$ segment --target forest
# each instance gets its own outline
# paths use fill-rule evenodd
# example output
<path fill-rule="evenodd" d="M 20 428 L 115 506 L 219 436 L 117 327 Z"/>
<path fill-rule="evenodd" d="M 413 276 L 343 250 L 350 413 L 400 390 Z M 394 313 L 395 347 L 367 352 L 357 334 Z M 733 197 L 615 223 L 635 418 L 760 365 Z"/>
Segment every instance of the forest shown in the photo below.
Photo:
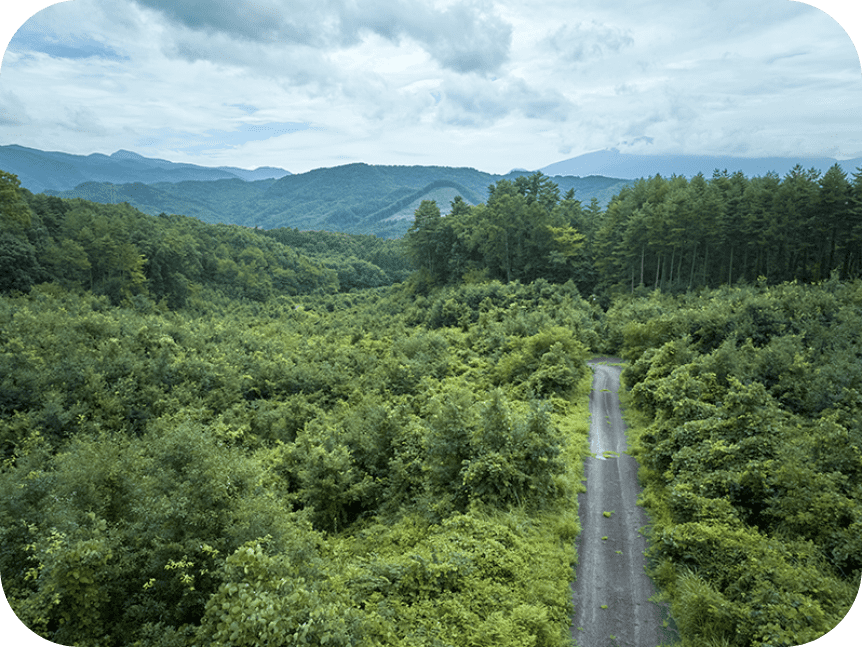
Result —
<path fill-rule="evenodd" d="M 862 172 L 850 180 L 835 167 L 822 177 L 798 169 L 784 177 L 649 178 L 624 188 L 603 209 L 595 199 L 587 207 L 541 174 L 498 180 L 478 206 L 455 198 L 446 217 L 434 201 L 422 202 L 404 239 L 206 223 L 178 214 L 147 215 L 130 206 L 31 194 L 10 173 L 0 173 L 0 571 L 7 600 L 26 626 L 55 643 L 86 646 L 337 645 L 562 647 L 569 644 L 578 511 L 589 425 L 590 357 L 621 356 L 632 451 L 641 465 L 650 571 L 679 629 L 682 644 L 787 647 L 815 639 L 840 622 L 860 588 L 862 548 Z"/>
<path fill-rule="evenodd" d="M 571 190 L 561 197 L 558 185 L 540 174 L 499 181 L 490 188 L 488 202 L 474 207 L 459 202 L 448 216 L 440 218 L 436 205 L 424 204 L 406 238 L 410 255 L 426 273 L 431 284 L 449 284 L 476 272 L 490 279 L 530 281 L 542 276 L 553 283 L 573 279 L 583 295 L 596 295 L 607 308 L 613 296 L 625 291 L 660 289 L 667 294 L 740 283 L 751 284 L 762 277 L 770 284 L 796 280 L 808 283 L 829 279 L 833 270 L 844 280 L 862 276 L 862 170 L 849 179 L 837 164 L 820 177 L 819 172 L 796 167 L 782 179 L 774 174 L 749 178 L 738 172 L 716 171 L 711 179 L 657 176 L 639 180 L 619 192 L 603 210 L 595 200 L 585 207 Z"/>

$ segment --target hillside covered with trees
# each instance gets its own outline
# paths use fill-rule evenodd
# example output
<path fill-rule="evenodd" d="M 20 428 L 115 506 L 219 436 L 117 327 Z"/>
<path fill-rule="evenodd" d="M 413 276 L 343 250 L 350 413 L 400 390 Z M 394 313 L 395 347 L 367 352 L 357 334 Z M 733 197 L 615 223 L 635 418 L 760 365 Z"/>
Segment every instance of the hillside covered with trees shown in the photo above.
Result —
<path fill-rule="evenodd" d="M 388 241 L 372 236 L 347 236 L 343 234 L 289 230 L 259 231 L 235 225 L 210 225 L 186 216 L 160 214 L 153 218 L 126 204 L 103 204 L 77 199 L 62 199 L 19 189 L 14 176 L 0 172 L 0 207 L 4 224 L 0 237 L 0 291 L 27 291 L 32 285 L 50 281 L 70 289 L 87 289 L 99 295 L 106 295 L 115 306 L 126 300 L 163 302 L 170 308 L 182 307 L 192 293 L 210 287 L 230 298 L 263 301 L 275 295 L 322 294 L 386 285 L 405 279 L 412 270 L 397 241 Z"/>
<path fill-rule="evenodd" d="M 589 358 L 601 353 L 622 356 L 631 435 L 645 490 L 652 573 L 670 607 L 684 646 L 789 647 L 814 639 L 832 628 L 851 606 L 862 576 L 862 280 L 862 172 L 850 180 L 834 169 L 822 177 L 799 169 L 782 179 L 717 173 L 710 179 L 651 178 L 622 189 L 604 209 L 596 199 L 585 205 L 541 173 L 497 180 L 479 205 L 455 198 L 445 216 L 434 201 L 421 201 L 405 239 L 206 223 L 184 215 L 142 213 L 128 204 L 105 204 L 29 193 L 7 172 L 0 177 L 0 575 L 9 604 L 32 630 L 59 644 L 159 647 L 322 644 L 457 647 L 464 645 L 568 646 L 578 521 L 577 498 L 588 451 Z"/>

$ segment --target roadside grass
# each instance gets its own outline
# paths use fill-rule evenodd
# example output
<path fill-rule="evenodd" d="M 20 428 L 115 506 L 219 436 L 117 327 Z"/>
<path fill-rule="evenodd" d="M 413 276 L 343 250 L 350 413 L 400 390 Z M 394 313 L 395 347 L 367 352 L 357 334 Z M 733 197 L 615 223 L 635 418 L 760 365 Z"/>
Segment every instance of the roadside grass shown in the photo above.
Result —
<path fill-rule="evenodd" d="M 621 414 L 624 422 L 628 448 L 627 454 L 633 457 L 638 463 L 638 478 L 641 485 L 647 482 L 651 476 L 650 470 L 643 466 L 639 458 L 639 441 L 642 435 L 652 422 L 650 418 L 636 409 L 632 404 L 632 398 L 629 390 L 621 384 L 618 392 Z M 660 606 L 663 618 L 663 625 L 666 635 L 673 635 L 667 640 L 662 642 L 658 647 L 723 647 L 723 645 L 696 645 L 681 640 L 675 619 L 671 616 L 670 609 L 669 597 L 659 589 L 654 577 L 649 575 L 657 591 L 650 601 Z M 647 515 L 650 522 L 638 531 L 650 542 L 652 527 L 655 523 L 656 508 L 650 506 Z M 646 568 L 648 575 L 658 565 L 648 561 Z M 643 491 L 638 498 L 638 505 L 646 509 Z M 657 510 L 664 511 L 668 510 L 667 506 L 659 506 Z M 627 363 L 617 364 L 625 368 Z"/>
<path fill-rule="evenodd" d="M 557 511 L 551 514 L 557 517 L 556 524 L 564 527 L 556 530 L 557 535 L 571 537 L 570 549 L 572 553 L 572 581 L 574 581 L 574 567 L 578 562 L 578 556 L 576 552 L 576 540 L 581 531 L 577 495 L 586 491 L 584 468 L 586 458 L 590 456 L 589 434 L 590 426 L 589 395 L 592 389 L 593 371 L 589 370 L 565 398 L 551 398 L 552 411 L 552 420 L 565 441 L 563 445 L 563 457 L 567 469 L 565 473 L 555 476 L 562 488 L 570 493 L 570 504 L 562 515 Z M 571 609 L 568 633 L 572 625 L 575 609 Z"/>
<path fill-rule="evenodd" d="M 564 486 L 573 489 L 575 494 L 586 491 L 584 483 L 584 460 L 591 455 L 589 448 L 589 434 L 590 424 L 589 397 L 594 373 L 590 370 L 578 383 L 567 398 L 551 398 L 553 422 L 565 440 L 563 452 L 567 472 L 559 477 L 565 480 Z M 575 496 L 574 512 L 577 516 L 577 504 Z"/>

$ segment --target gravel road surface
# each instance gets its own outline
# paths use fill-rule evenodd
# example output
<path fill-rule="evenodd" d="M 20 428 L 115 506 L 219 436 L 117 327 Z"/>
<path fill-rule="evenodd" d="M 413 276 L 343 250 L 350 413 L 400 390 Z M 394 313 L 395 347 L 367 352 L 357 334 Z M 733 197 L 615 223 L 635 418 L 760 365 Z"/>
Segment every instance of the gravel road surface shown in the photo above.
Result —
<path fill-rule="evenodd" d="M 655 593 L 655 587 L 644 571 L 646 542 L 639 530 L 649 522 L 645 512 L 635 504 L 641 489 L 637 479 L 638 462 L 626 454 L 627 443 L 618 396 L 620 367 L 606 364 L 621 361 L 613 358 L 603 358 L 591 361 L 594 377 L 590 400 L 591 423 L 590 430 L 591 456 L 585 462 L 586 493 L 579 495 L 579 514 L 582 528 L 578 543 L 578 565 L 573 589 L 574 609 L 572 636 L 579 647 L 653 647 L 672 644 L 674 636 L 662 626 L 666 614 L 661 607 L 648 599 Z"/>

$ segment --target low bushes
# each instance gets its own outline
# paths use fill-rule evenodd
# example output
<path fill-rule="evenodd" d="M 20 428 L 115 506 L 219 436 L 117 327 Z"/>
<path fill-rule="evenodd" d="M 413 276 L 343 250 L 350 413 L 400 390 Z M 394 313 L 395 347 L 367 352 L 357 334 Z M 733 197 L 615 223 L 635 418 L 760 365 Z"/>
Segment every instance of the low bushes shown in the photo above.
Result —
<path fill-rule="evenodd" d="M 862 348 L 858 335 L 849 335 L 847 325 L 862 326 L 862 284 L 733 289 L 664 303 L 660 329 L 677 331 L 669 341 L 646 320 L 627 323 L 622 331 L 631 365 L 623 372 L 629 403 L 648 420 L 634 435 L 634 453 L 642 466 L 643 500 L 654 521 L 650 531 L 653 574 L 670 602 L 685 645 L 717 644 L 783 647 L 806 643 L 830 631 L 850 609 L 862 580 L 862 437 L 858 423 Z"/>
<path fill-rule="evenodd" d="M 24 296 L 0 298 L 2 341 L 0 388 L 0 569 L 10 606 L 37 633 L 60 644 L 161 646 L 285 644 L 565 646 L 578 521 L 575 502 L 586 448 L 587 414 L 572 401 L 586 402 L 589 383 L 581 340 L 564 327 L 549 325 L 561 312 L 524 314 L 508 308 L 491 312 L 492 320 L 431 330 L 405 323 L 404 291 L 390 289 L 324 297 L 279 298 L 262 303 L 218 300 L 179 312 L 111 306 L 107 298 L 72 294 L 49 284 Z M 496 343 L 474 347 L 479 325 L 494 332 Z M 542 298 L 570 297 L 564 288 L 548 288 Z"/>

